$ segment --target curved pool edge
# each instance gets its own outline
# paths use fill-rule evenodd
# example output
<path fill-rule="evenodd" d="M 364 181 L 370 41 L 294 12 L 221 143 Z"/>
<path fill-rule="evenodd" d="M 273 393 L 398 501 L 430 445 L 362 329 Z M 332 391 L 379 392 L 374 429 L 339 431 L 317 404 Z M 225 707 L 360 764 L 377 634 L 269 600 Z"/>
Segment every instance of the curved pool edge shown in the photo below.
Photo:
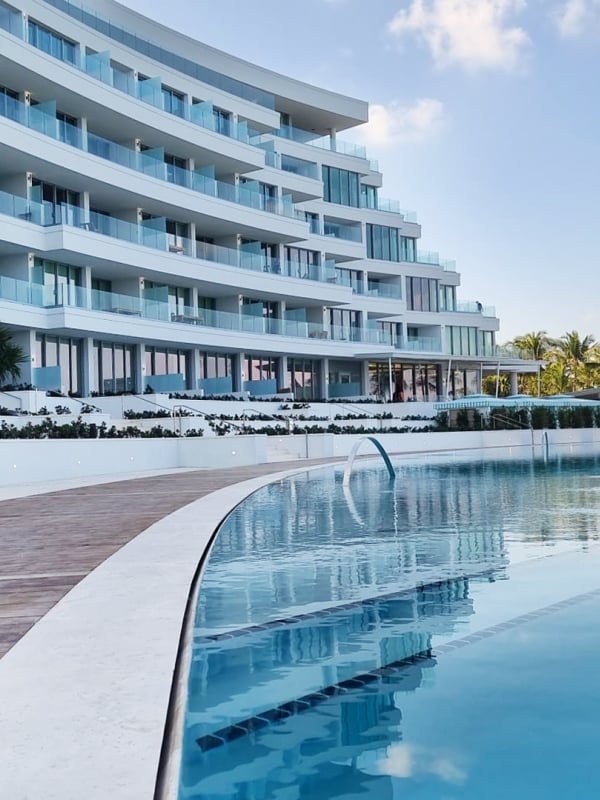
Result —
<path fill-rule="evenodd" d="M 39 797 L 55 800 L 79 796 L 84 786 L 87 800 L 140 800 L 154 796 L 177 655 L 181 648 L 182 627 L 199 566 L 222 519 L 240 502 L 259 488 L 292 475 L 337 464 L 333 461 L 317 465 L 302 464 L 218 489 L 156 522 L 125 545 L 81 581 L 0 660 L 0 738 L 3 742 L 3 791 L 14 800 L 28 800 Z"/>

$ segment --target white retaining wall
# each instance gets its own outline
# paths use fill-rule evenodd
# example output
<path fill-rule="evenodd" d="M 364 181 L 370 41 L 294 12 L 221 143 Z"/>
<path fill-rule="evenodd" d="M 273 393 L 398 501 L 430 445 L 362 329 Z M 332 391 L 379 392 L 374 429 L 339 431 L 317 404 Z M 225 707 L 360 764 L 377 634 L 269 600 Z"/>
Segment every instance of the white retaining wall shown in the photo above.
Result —
<path fill-rule="evenodd" d="M 360 435 L 309 434 L 280 437 L 252 436 L 169 439 L 26 440 L 0 440 L 0 486 L 103 475 L 123 475 L 144 470 L 165 470 L 177 468 L 220 468 L 295 459 L 346 457 Z M 383 434 L 376 436 L 390 454 L 417 453 L 510 446 L 532 447 L 532 431 L 517 431 Z M 600 443 L 600 429 L 566 429 L 547 431 L 550 448 L 554 444 Z M 537 448 L 542 444 L 543 431 L 533 431 L 533 442 Z M 366 441 L 359 452 L 377 454 L 373 444 Z"/>

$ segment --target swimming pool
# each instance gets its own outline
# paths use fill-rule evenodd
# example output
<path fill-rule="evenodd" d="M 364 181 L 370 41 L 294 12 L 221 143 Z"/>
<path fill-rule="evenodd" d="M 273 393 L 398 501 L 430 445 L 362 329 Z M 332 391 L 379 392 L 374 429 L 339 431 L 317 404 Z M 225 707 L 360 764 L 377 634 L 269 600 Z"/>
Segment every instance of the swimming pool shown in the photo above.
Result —
<path fill-rule="evenodd" d="M 593 625 L 600 611 L 600 455 L 557 454 L 550 459 L 518 458 L 508 451 L 470 461 L 457 456 L 398 463 L 395 484 L 375 461 L 356 468 L 349 489 L 342 486 L 340 470 L 317 470 L 263 488 L 239 506 L 224 522 L 204 573 L 196 614 L 180 784 L 180 799 L 405 798 L 469 798 L 578 796 L 577 785 L 600 793 L 600 776 L 595 774 L 596 724 L 600 710 L 600 678 L 592 668 L 600 650 Z"/>

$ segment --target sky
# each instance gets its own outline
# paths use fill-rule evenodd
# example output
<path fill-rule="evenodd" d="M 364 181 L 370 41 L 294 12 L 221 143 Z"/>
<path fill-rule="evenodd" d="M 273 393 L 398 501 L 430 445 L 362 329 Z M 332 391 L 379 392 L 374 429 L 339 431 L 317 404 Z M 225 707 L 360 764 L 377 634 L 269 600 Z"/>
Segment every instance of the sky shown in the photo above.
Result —
<path fill-rule="evenodd" d="M 500 320 L 499 343 L 526 332 L 542 330 L 556 338 L 573 329 L 600 339 L 600 208 L 600 0 L 301 0 L 218 0 L 123 0 L 123 4 L 212 46 L 281 73 L 370 102 L 370 123 L 337 136 L 367 145 L 370 158 L 377 158 L 385 181 L 380 195 L 398 200 L 402 208 L 415 210 L 422 227 L 421 249 L 437 250 L 443 258 L 456 259 L 461 278 L 459 300 L 476 300 L 495 307 Z"/>

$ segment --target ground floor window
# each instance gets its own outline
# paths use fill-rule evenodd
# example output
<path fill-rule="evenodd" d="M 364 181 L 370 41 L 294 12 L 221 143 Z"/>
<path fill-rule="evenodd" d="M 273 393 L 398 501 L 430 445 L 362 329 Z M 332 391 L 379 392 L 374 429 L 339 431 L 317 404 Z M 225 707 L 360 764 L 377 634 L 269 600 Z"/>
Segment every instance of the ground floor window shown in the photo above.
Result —
<path fill-rule="evenodd" d="M 441 369 L 439 365 L 393 363 L 390 372 L 389 363 L 370 363 L 369 369 L 370 393 L 397 402 L 415 401 L 434 402 L 443 394 L 441 387 Z"/>
<path fill-rule="evenodd" d="M 244 362 L 244 375 L 246 381 L 277 380 L 277 359 L 246 354 Z"/>
<path fill-rule="evenodd" d="M 480 374 L 479 370 L 473 369 L 455 369 L 450 371 L 447 377 L 447 394 L 449 399 L 456 399 L 464 397 L 468 395 L 475 394 L 480 391 L 480 381 L 479 383 Z"/>
<path fill-rule="evenodd" d="M 151 376 L 181 374 L 185 383 L 188 373 L 188 361 L 189 355 L 188 351 L 176 349 L 166 349 L 154 347 L 146 347 L 145 352 L 146 377 Z"/>
<path fill-rule="evenodd" d="M 329 388 L 328 394 L 330 398 L 355 396 L 363 394 L 363 390 L 361 377 L 361 362 L 353 361 L 342 361 L 330 360 L 328 364 L 329 368 L 328 378 Z"/>
<path fill-rule="evenodd" d="M 135 391 L 134 362 L 135 347 L 131 345 L 125 345 L 120 343 L 97 341 L 96 339 L 93 343 L 93 350 L 92 391 L 104 395 Z"/>
<path fill-rule="evenodd" d="M 60 367 L 60 388 L 71 395 L 80 393 L 81 379 L 82 349 L 82 343 L 80 339 L 53 336 L 45 334 L 36 334 L 35 363 L 37 368 Z"/>
<path fill-rule="evenodd" d="M 294 395 L 294 399 L 299 400 L 308 401 L 321 399 L 323 394 L 320 388 L 319 375 L 319 362 L 315 360 L 305 359 L 288 358 L 287 369 L 288 378 L 287 384 L 291 389 Z"/>
<path fill-rule="evenodd" d="M 203 380 L 206 379 L 228 377 L 233 375 L 233 366 L 235 357 L 233 354 L 206 352 L 200 352 L 200 364 L 199 379 Z"/>

